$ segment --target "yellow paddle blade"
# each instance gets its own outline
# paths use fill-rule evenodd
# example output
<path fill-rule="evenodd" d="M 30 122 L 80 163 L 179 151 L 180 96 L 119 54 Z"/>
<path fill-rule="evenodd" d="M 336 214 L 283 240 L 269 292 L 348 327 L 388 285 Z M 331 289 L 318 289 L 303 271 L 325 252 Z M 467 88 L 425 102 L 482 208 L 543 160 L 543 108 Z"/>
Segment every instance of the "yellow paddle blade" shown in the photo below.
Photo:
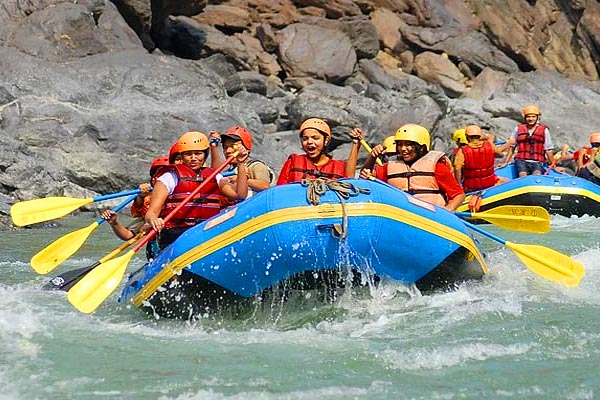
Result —
<path fill-rule="evenodd" d="M 18 226 L 23 226 L 59 218 L 83 206 L 94 202 L 93 198 L 80 199 L 67 197 L 48 197 L 44 198 L 20 202 L 13 204 L 10 209 L 11 217 L 14 224 Z"/>
<path fill-rule="evenodd" d="M 535 233 L 546 233 L 550 231 L 550 216 L 548 212 L 545 208 L 538 206 L 519 206 L 505 205 L 481 212 L 472 212 L 470 217 L 484 220 L 505 229 Z"/>
<path fill-rule="evenodd" d="M 89 236 L 100 224 L 96 221 L 86 227 L 72 232 L 58 239 L 32 257 L 30 262 L 33 269 L 40 274 L 46 274 L 54 269 L 77 251 L 83 244 Z"/>
<path fill-rule="evenodd" d="M 585 273 L 585 269 L 582 263 L 573 259 L 572 258 L 557 251 L 543 246 L 535 245 L 531 245 L 517 244 L 506 241 L 505 245 L 512 250 L 531 271 L 544 278 L 556 282 L 561 283 L 568 287 L 577 286 Z"/>
<path fill-rule="evenodd" d="M 68 291 L 68 300 L 73 306 L 83 313 L 90 313 L 96 310 L 110 295 L 118 286 L 122 280 L 129 262 L 136 252 L 131 250 L 122 256 L 108 261 L 92 270 Z"/>

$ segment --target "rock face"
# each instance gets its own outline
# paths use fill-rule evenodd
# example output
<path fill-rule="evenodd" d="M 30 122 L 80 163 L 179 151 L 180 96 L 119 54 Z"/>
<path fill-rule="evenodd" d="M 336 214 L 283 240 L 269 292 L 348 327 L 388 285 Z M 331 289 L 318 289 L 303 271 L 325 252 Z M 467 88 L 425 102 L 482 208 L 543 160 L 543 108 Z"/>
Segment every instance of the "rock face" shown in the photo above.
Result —
<path fill-rule="evenodd" d="M 319 116 L 330 122 L 334 133 L 333 154 L 342 159 L 348 155 L 348 129 L 361 126 L 372 144 L 391 134 L 403 123 L 418 122 L 431 130 L 433 148 L 444 150 L 449 144 L 452 131 L 472 122 L 504 139 L 521 118 L 520 111 L 525 104 L 538 103 L 556 144 L 566 142 L 574 146 L 584 145 L 590 132 L 600 131 L 600 97 L 598 81 L 600 61 L 600 3 L 592 0 L 564 1 L 483 0 L 405 1 L 369 0 L 320 1 L 282 0 L 177 1 L 155 0 L 36 0 L 32 1 L 4 0 L 0 12 L 0 222 L 6 219 L 10 202 L 54 195 L 82 197 L 123 190 L 148 180 L 147 169 L 153 158 L 166 153 L 174 140 L 186 130 L 223 131 L 233 124 L 245 125 L 255 136 L 255 156 L 265 159 L 277 172 L 289 153 L 300 151 L 296 128 L 308 116 Z"/>
<path fill-rule="evenodd" d="M 302 77 L 314 77 L 318 79 L 340 83 L 347 78 L 352 75 L 357 60 L 356 53 L 347 35 L 338 31 L 300 23 L 290 25 L 281 30 L 278 49 L 281 61 L 287 74 L 291 76 Z"/>

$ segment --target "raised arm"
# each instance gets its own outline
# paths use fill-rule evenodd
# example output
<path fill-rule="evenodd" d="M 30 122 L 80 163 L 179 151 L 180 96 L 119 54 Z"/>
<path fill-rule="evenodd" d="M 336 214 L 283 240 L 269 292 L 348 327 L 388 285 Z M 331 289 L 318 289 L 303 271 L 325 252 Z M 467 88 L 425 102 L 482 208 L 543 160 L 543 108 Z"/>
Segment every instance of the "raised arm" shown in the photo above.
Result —
<path fill-rule="evenodd" d="M 211 168 L 215 169 L 221 166 L 223 162 L 221 158 L 221 153 L 219 147 L 220 142 L 221 144 L 221 138 L 219 133 L 215 131 L 210 131 L 209 134 L 210 151 L 211 165 L 210 163 Z"/>
<path fill-rule="evenodd" d="M 363 136 L 363 131 L 359 128 L 354 128 L 348 135 L 352 138 L 352 147 L 348 158 L 346 164 L 346 176 L 353 178 L 355 177 L 357 163 L 358 159 L 358 155 L 360 147 L 360 141 Z"/>

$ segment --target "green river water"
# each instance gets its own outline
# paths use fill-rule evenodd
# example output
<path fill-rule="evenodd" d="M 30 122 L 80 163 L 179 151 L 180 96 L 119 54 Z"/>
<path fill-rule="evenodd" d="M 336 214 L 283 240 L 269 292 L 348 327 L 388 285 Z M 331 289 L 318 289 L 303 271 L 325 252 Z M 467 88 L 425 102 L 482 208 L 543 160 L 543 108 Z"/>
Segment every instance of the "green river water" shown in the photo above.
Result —
<path fill-rule="evenodd" d="M 0 400 L 65 399 L 152 399 L 175 400 L 208 399 L 476 399 L 600 399 L 600 222 L 595 218 L 552 218 L 552 233 L 541 236 L 509 232 L 485 224 L 485 228 L 513 242 L 545 245 L 572 256 L 586 265 L 586 275 L 578 288 L 565 288 L 542 279 L 526 269 L 510 250 L 480 237 L 491 273 L 482 281 L 465 284 L 456 291 L 425 296 L 389 281 L 365 294 L 342 296 L 334 305 L 319 303 L 303 308 L 276 303 L 239 318 L 210 315 L 193 322 L 157 320 L 130 306 L 116 303 L 118 291 L 92 315 L 82 315 L 67 302 L 65 293 L 39 290 L 48 277 L 37 275 L 28 264 L 31 256 L 62 235 L 90 224 L 94 220 L 86 215 L 64 218 L 60 228 L 28 229 L 0 234 Z M 104 224 L 92 234 L 80 251 L 48 276 L 92 264 L 120 244 Z M 129 266 L 130 271 L 143 263 L 140 255 Z"/>

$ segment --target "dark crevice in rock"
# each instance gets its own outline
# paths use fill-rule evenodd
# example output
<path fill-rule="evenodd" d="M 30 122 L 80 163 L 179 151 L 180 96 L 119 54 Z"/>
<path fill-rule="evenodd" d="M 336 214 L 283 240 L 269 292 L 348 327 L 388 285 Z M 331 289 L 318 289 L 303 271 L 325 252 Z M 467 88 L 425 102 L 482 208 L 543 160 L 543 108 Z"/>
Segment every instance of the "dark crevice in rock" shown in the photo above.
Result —
<path fill-rule="evenodd" d="M 8 195 L 15 192 L 18 188 L 14 186 L 3 184 L 0 183 L 0 193 Z M 5 170 L 1 171 L 4 172 L 5 172 Z"/>
<path fill-rule="evenodd" d="M 221 32 L 226 35 L 231 36 L 235 34 L 235 33 L 239 33 L 244 32 L 244 28 L 235 27 L 231 26 L 227 26 L 215 25 L 214 27 Z"/>
<path fill-rule="evenodd" d="M 499 49 L 503 52 L 516 63 L 520 71 L 527 72 L 534 71 L 535 69 L 527 59 L 524 55 L 513 52 L 511 48 L 505 48 L 498 46 Z M 541 48 L 540 51 L 544 51 Z"/>
<path fill-rule="evenodd" d="M 185 17 L 169 17 L 156 26 L 152 26 L 152 38 L 157 47 L 167 54 L 171 54 L 181 58 L 196 60 L 202 58 L 202 51 L 206 42 L 206 33 L 200 28 L 196 22 L 189 18 Z"/>
<path fill-rule="evenodd" d="M 156 46 L 150 35 L 150 23 L 149 17 L 145 17 L 145 15 L 137 10 L 127 2 L 122 0 L 111 0 L 129 27 L 131 27 L 140 39 L 145 49 L 151 52 L 156 48 Z"/>
<path fill-rule="evenodd" d="M 102 15 L 102 10 L 98 9 L 94 9 L 93 11 L 92 9 L 91 15 L 94 21 L 94 23 L 97 27 L 100 18 Z"/>

